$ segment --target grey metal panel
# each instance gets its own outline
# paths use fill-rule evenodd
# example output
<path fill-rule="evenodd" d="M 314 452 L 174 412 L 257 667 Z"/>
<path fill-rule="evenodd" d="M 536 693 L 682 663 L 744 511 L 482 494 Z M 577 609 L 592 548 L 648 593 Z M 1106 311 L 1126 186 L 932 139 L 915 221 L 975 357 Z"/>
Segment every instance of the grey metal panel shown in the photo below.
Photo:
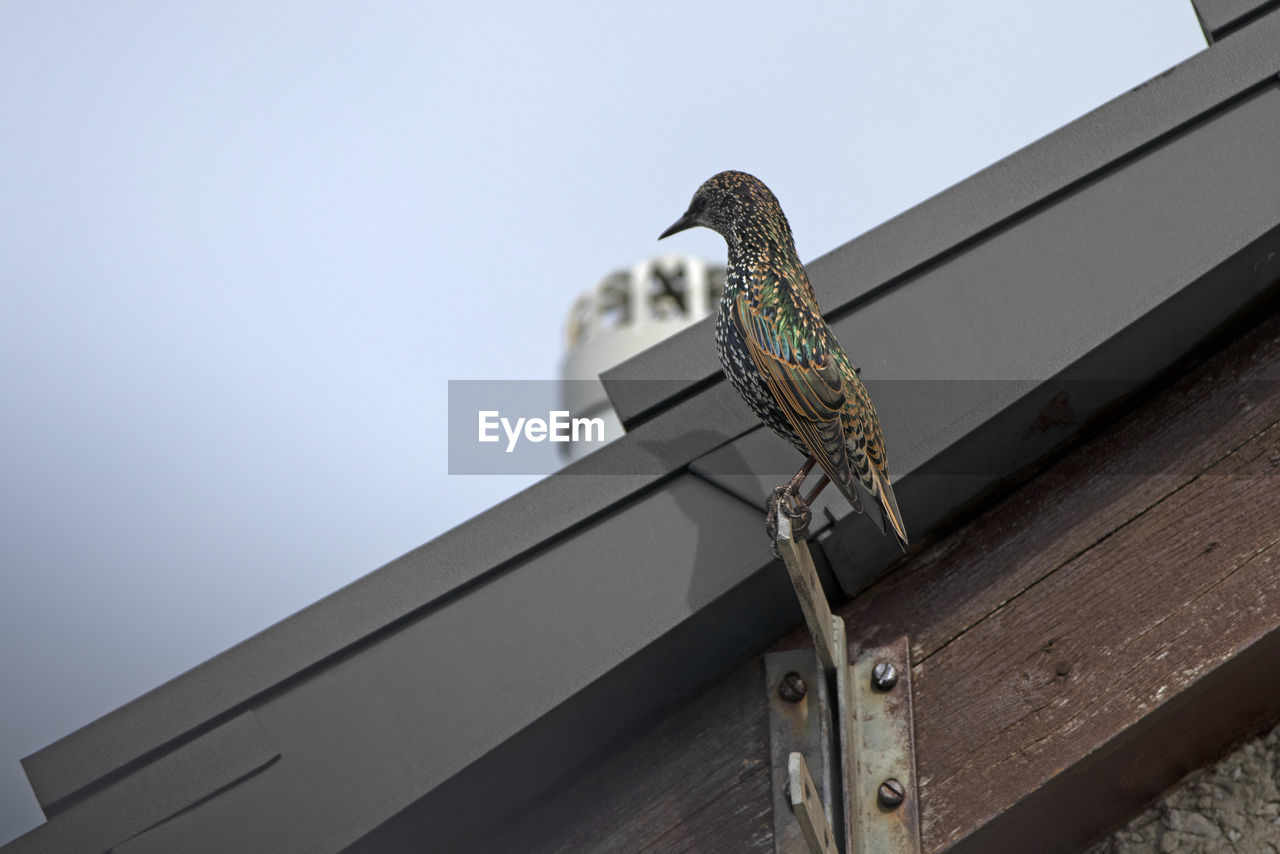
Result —
<path fill-rule="evenodd" d="M 1211 42 L 1223 37 L 1252 18 L 1280 5 L 1276 0 L 1191 0 L 1197 16 L 1207 40 Z"/>
<path fill-rule="evenodd" d="M 102 852 L 236 785 L 268 766 L 279 754 L 249 711 L 220 725 L 100 792 L 95 798 L 67 810 L 58 820 L 40 826 L 4 847 L 6 854 L 65 854 L 69 852 Z"/>
<path fill-rule="evenodd" d="M 1280 71 L 1280 15 L 1270 14 L 1216 45 L 1033 144 L 806 265 L 827 317 L 841 316 L 927 266 L 943 262 L 951 254 L 1122 159 L 1131 156 Z M 629 428 L 718 377 L 719 365 L 710 346 L 712 319 L 705 320 L 603 373 L 602 378 L 614 408 Z M 868 347 L 853 355 L 865 378 L 884 377 L 886 361 L 878 348 Z"/>

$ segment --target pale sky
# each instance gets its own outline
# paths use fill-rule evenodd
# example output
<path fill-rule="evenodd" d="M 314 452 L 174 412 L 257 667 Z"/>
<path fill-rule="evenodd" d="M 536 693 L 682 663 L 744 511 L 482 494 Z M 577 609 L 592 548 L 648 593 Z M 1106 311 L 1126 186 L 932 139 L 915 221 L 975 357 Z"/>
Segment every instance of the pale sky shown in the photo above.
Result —
<path fill-rule="evenodd" d="M 804 259 L 818 256 L 1204 49 L 1190 0 L 1076 0 L 1072 2 L 830 3 L 638 4 L 410 4 L 371 2 L 70 3 L 47 0 L 0 5 L 0 600 L 0 844 L 42 821 L 18 760 L 470 517 L 531 482 L 528 476 L 447 476 L 445 394 L 448 379 L 556 379 L 567 312 L 575 297 L 609 273 L 659 251 L 691 251 L 722 264 L 724 243 L 703 229 L 656 244 L 704 178 L 730 167 L 758 174 L 782 200 Z"/>

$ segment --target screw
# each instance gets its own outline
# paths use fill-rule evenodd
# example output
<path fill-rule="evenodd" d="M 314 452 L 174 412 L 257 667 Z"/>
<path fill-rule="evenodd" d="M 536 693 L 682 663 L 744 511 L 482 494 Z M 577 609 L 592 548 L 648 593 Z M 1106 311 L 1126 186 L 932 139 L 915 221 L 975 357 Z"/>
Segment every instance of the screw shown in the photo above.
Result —
<path fill-rule="evenodd" d="M 886 662 L 881 662 L 874 665 L 871 681 L 872 687 L 876 690 L 883 692 L 890 691 L 898 682 L 898 671 L 892 663 Z"/>
<path fill-rule="evenodd" d="M 805 696 L 807 689 L 805 683 L 797 672 L 789 672 L 783 677 L 778 690 L 779 696 L 786 701 L 793 703 L 797 702 Z"/>
<path fill-rule="evenodd" d="M 880 784 L 877 796 L 879 804 L 887 809 L 895 809 L 902 804 L 905 797 L 905 790 L 901 783 L 894 778 L 889 778 Z"/>

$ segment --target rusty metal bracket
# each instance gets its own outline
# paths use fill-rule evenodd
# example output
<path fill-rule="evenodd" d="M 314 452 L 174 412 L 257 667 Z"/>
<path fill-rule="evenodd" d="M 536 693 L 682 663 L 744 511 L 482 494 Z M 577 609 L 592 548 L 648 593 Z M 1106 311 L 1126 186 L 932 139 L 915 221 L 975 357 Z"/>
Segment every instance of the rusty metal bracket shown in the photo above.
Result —
<path fill-rule="evenodd" d="M 849 854 L 872 854 L 878 852 L 917 854 L 921 851 L 919 824 L 920 818 L 915 761 L 911 673 L 908 638 L 903 637 L 888 645 L 859 649 L 848 671 L 848 697 L 844 707 L 849 719 L 844 790 L 851 831 Z"/>
<path fill-rule="evenodd" d="M 844 854 L 918 854 L 921 850 L 914 750 L 909 645 L 905 637 L 885 646 L 861 649 L 851 663 L 843 618 L 833 616 L 818 579 L 807 542 L 801 537 L 792 538 L 791 520 L 780 507 L 776 517 L 776 547 L 786 566 L 816 649 L 770 653 L 765 656 L 774 798 L 774 837 L 776 854 L 836 854 L 836 840 L 842 840 Z M 810 776 L 808 768 L 816 768 L 817 783 Z"/>
<path fill-rule="evenodd" d="M 770 736 L 775 850 L 779 854 L 810 854 L 798 813 L 793 816 L 790 758 L 793 753 L 803 754 L 816 775 L 814 786 L 818 811 L 833 815 L 833 805 L 840 803 L 836 790 L 839 783 L 835 760 L 836 750 L 828 682 L 813 652 L 808 650 L 789 650 L 765 655 L 765 664 Z"/>

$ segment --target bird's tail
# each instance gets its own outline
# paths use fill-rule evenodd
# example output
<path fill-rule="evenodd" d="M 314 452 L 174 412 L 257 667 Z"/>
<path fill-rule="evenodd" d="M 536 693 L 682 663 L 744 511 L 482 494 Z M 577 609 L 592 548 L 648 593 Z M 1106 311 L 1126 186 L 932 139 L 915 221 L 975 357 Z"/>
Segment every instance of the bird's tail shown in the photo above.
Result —
<path fill-rule="evenodd" d="M 842 481 L 832 478 L 832 480 L 858 512 L 864 513 L 883 533 L 888 533 L 891 528 L 901 549 L 905 552 L 909 541 L 898 505 L 889 478 L 872 465 L 868 465 L 870 484 L 855 475 Z"/>
<path fill-rule="evenodd" d="M 872 470 L 879 494 L 877 497 L 884 519 L 893 530 L 901 549 L 905 552 L 909 543 L 904 524 L 891 484 L 888 478 L 873 466 Z"/>

